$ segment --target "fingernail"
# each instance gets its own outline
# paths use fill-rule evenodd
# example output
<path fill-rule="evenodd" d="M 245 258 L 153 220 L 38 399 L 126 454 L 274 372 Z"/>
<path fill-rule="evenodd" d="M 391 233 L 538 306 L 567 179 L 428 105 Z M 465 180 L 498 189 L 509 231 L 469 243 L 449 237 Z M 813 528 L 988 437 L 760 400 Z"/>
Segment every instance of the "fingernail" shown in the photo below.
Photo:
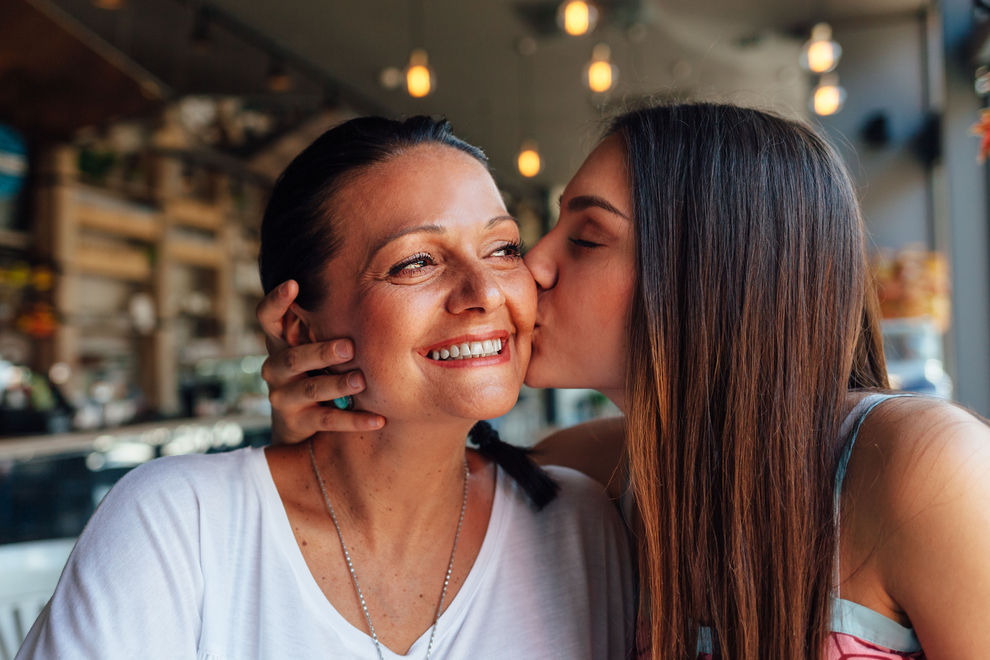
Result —
<path fill-rule="evenodd" d="M 375 417 L 373 418 L 365 419 L 364 422 L 365 427 L 369 429 L 374 429 L 381 428 L 385 422 L 384 418 L 380 417 Z"/>
<path fill-rule="evenodd" d="M 287 292 L 288 286 L 288 282 L 284 282 L 278 286 L 278 295 L 281 297 L 285 296 Z"/>
<path fill-rule="evenodd" d="M 353 349 L 349 341 L 343 341 L 335 343 L 334 350 L 337 356 L 344 359 L 351 359 L 353 355 Z"/>
<path fill-rule="evenodd" d="M 356 390 L 359 389 L 363 389 L 364 385 L 364 381 L 361 373 L 354 371 L 349 373 L 347 377 L 347 381 L 350 387 Z"/>

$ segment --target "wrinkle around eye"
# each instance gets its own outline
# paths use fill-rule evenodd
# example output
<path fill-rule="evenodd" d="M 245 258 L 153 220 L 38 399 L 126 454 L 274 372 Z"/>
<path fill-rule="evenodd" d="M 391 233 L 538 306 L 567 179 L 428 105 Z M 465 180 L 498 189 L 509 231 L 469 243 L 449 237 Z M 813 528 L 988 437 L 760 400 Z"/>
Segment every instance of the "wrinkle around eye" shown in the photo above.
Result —
<path fill-rule="evenodd" d="M 395 283 L 417 283 L 431 276 L 439 266 L 433 264 L 432 264 L 408 270 L 404 269 L 387 276 L 388 280 Z"/>
<path fill-rule="evenodd" d="M 388 277 L 395 277 L 400 275 L 404 272 L 407 273 L 416 272 L 436 265 L 434 258 L 428 253 L 422 252 L 410 256 L 400 261 L 391 267 L 387 273 Z M 421 262 L 430 262 L 416 268 L 409 268 Z"/>

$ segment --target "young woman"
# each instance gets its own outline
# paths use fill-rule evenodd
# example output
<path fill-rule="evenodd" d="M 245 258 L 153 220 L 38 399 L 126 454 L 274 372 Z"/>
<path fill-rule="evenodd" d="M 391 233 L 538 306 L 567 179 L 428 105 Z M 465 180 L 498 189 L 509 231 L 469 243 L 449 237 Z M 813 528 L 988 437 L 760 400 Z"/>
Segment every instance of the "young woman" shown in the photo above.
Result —
<path fill-rule="evenodd" d="M 298 298 L 286 315 L 282 339 L 300 348 L 337 335 L 350 335 L 364 349 L 354 362 L 371 383 L 356 403 L 385 413 L 390 423 L 379 430 L 320 432 L 305 444 L 156 460 L 129 473 L 108 495 L 82 534 L 50 603 L 31 631 L 18 658 L 478 658 L 623 658 L 631 646 L 634 617 L 630 557 L 623 525 L 597 482 L 566 468 L 547 470 L 554 481 L 475 422 L 505 413 L 515 403 L 529 359 L 536 289 L 521 259 L 517 224 L 508 215 L 480 151 L 452 136 L 446 123 L 418 117 L 401 123 L 365 117 L 331 129 L 295 159 L 276 184 L 262 226 L 261 275 L 267 288 L 288 277 L 300 283 Z M 464 449 L 469 430 L 481 453 Z"/>
<path fill-rule="evenodd" d="M 863 228 L 852 187 L 834 152 L 810 128 L 760 112 L 723 105 L 689 104 L 635 110 L 618 118 L 563 192 L 559 223 L 525 257 L 540 290 L 533 353 L 526 381 L 533 386 L 596 387 L 619 405 L 626 418 L 573 428 L 543 442 L 547 461 L 575 465 L 620 494 L 628 483 L 635 502 L 641 586 L 641 653 L 655 657 L 816 658 L 982 657 L 990 646 L 990 561 L 990 430 L 977 418 L 945 402 L 878 393 L 887 383 L 865 258 Z M 339 395 L 343 384 L 307 376 L 289 364 L 322 367 L 316 355 L 275 348 L 266 370 L 283 439 L 291 442 L 321 426 L 355 423 L 358 419 L 314 417 L 312 399 Z M 276 327 L 293 290 L 291 285 L 258 308 L 263 325 Z"/>

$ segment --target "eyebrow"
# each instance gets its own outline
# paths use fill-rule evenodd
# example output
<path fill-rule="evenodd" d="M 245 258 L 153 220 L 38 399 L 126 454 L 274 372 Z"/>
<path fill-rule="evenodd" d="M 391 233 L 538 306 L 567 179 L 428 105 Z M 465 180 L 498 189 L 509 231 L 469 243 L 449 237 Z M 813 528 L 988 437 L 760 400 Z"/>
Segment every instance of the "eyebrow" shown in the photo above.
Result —
<path fill-rule="evenodd" d="M 569 211 L 579 211 L 594 207 L 599 208 L 616 215 L 631 222 L 631 218 L 619 210 L 608 201 L 600 197 L 592 195 L 579 195 L 568 200 L 567 207 Z M 557 202 L 562 203 L 563 195 Z"/>
<path fill-rule="evenodd" d="M 426 224 L 403 229 L 388 235 L 377 241 L 370 253 L 371 257 L 390 243 L 400 238 L 409 234 L 418 233 L 443 234 L 447 231 L 446 227 L 435 224 Z M 492 218 L 485 224 L 485 229 L 489 229 L 500 222 L 507 221 L 512 221 L 518 225 L 518 220 L 514 217 L 510 215 L 501 215 Z"/>

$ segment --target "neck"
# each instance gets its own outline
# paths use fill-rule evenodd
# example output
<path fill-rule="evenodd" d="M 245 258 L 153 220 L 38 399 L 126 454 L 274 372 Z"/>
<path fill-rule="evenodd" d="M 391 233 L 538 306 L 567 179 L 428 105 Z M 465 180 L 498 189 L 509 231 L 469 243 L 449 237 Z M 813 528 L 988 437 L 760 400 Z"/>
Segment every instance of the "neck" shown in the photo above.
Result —
<path fill-rule="evenodd" d="M 313 440 L 317 467 L 326 485 L 328 495 L 338 516 L 346 518 L 372 542 L 376 539 L 386 542 L 405 539 L 411 534 L 430 533 L 437 527 L 449 527 L 450 518 L 459 512 L 463 497 L 465 454 L 465 439 L 473 423 L 457 420 L 445 425 L 432 420 L 426 423 L 405 423 L 390 421 L 386 427 L 374 433 L 322 433 Z"/>

